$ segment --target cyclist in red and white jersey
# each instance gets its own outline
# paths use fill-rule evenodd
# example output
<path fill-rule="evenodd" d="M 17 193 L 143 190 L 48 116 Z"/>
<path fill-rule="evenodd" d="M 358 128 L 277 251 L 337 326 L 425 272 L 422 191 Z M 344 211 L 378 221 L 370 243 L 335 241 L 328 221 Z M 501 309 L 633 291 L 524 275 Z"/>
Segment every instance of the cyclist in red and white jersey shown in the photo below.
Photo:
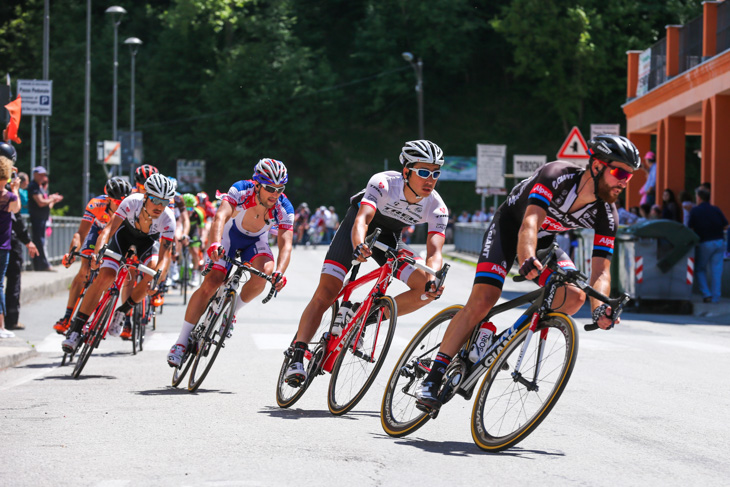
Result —
<path fill-rule="evenodd" d="M 618 222 L 617 210 L 614 204 L 640 164 L 639 152 L 626 137 L 611 135 L 599 135 L 588 142 L 590 159 L 586 169 L 564 161 L 551 162 L 539 169 L 530 177 L 513 188 L 506 202 L 500 206 L 485 234 L 471 294 L 464 308 L 451 320 L 434 363 L 419 392 L 418 407 L 425 411 L 440 408 L 438 393 L 444 373 L 452 358 L 468 339 L 474 328 L 488 313 L 500 297 L 505 278 L 516 256 L 520 265 L 520 274 L 528 279 L 539 279 L 538 284 L 543 285 L 550 278 L 548 269 L 544 272 L 535 252 L 549 246 L 557 233 L 576 228 L 590 228 L 595 230 L 590 286 L 608 296 L 610 289 L 610 263 Z M 572 316 L 585 302 L 585 294 L 574 286 L 565 286 L 557 290 L 554 302 L 563 304 L 555 309 Z M 594 320 L 603 330 L 612 326 L 611 307 L 597 300 L 590 299 Z M 560 266 L 567 269 L 576 269 L 567 254 L 559 250 L 557 258 Z"/>
<path fill-rule="evenodd" d="M 401 231 L 408 226 L 423 223 L 428 223 L 427 252 L 426 265 L 439 270 L 442 264 L 442 253 L 448 216 L 448 211 L 441 197 L 434 189 L 444 161 L 441 148 L 426 139 L 407 142 L 401 152 L 400 161 L 403 166 L 401 171 L 386 171 L 372 176 L 365 189 L 351 198 L 351 205 L 337 231 L 326 256 L 319 283 L 313 297 L 303 312 L 295 341 L 293 358 L 284 378 L 292 387 L 298 387 L 307 377 L 302 362 L 308 343 L 313 337 L 325 311 L 335 300 L 351 267 L 354 254 L 361 263 L 371 256 L 382 266 L 386 261 L 383 251 L 369 249 L 364 243 L 366 235 L 380 227 L 383 232 L 378 240 L 393 248 L 404 249 L 413 253 L 401 240 Z M 399 268 L 396 277 L 408 285 L 410 289 L 395 298 L 399 316 L 412 312 L 424 306 L 440 296 L 443 289 L 436 289 L 427 274 L 406 263 Z M 427 300 L 420 299 L 425 291 Z"/>
<path fill-rule="evenodd" d="M 124 198 L 132 192 L 132 187 L 126 179 L 121 177 L 115 177 L 108 180 L 104 189 L 104 194 L 91 199 L 86 207 L 77 231 L 74 235 L 69 249 L 69 253 L 65 255 L 62 262 L 65 267 L 69 267 L 76 259 L 69 254 L 80 249 L 80 254 L 89 255 L 94 251 L 99 234 L 108 223 Z M 87 259 L 82 259 L 80 268 L 71 285 L 65 315 L 52 327 L 60 334 L 65 334 L 70 326 L 70 318 L 77 299 L 83 287 L 91 266 Z"/>
<path fill-rule="evenodd" d="M 123 200 L 109 223 L 99 236 L 94 254 L 94 261 L 98 260 L 100 250 L 109 240 L 109 249 L 120 255 L 124 256 L 131 246 L 135 246 L 139 261 L 155 270 L 162 270 L 169 259 L 175 230 L 175 221 L 172 211 L 167 207 L 174 194 L 174 186 L 164 175 L 157 173 L 148 177 L 145 183 L 145 194 L 137 193 L 129 196 Z M 79 341 L 82 328 L 97 305 L 102 295 L 112 284 L 119 270 L 120 262 L 109 256 L 105 256 L 98 275 L 89 288 L 80 309 L 73 321 L 67 338 L 62 345 L 64 352 L 72 353 Z M 148 288 L 153 277 L 143 273 L 142 279 L 133 289 L 129 298 L 115 311 L 109 332 L 118 335 L 121 331 L 125 316 L 137 303 L 142 301 L 145 294 L 154 292 Z M 164 272 L 159 279 L 165 279 Z M 160 241 L 158 260 L 158 241 Z"/>

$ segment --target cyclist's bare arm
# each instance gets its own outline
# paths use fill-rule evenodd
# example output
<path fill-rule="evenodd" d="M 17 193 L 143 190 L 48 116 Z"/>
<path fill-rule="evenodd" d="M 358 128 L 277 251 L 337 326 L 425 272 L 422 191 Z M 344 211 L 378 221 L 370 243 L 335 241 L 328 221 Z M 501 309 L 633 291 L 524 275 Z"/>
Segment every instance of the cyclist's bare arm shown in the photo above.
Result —
<path fill-rule="evenodd" d="M 611 280 L 610 273 L 610 260 L 602 257 L 593 257 L 591 263 L 591 273 L 590 284 L 593 288 L 606 296 L 610 296 L 610 284 Z M 603 316 L 598 321 L 598 326 L 603 329 L 607 329 L 611 326 L 612 322 L 610 318 Z M 590 298 L 591 310 L 605 303 L 594 298 Z M 616 322 L 617 324 L 620 320 L 620 318 Z"/>
<path fill-rule="evenodd" d="M 69 248 L 69 252 L 80 249 L 81 245 L 85 240 L 92 225 L 92 222 L 84 220 L 82 220 L 79 225 L 77 232 L 73 235 L 72 241 Z"/>
<path fill-rule="evenodd" d="M 289 229 L 284 231 L 279 231 L 277 238 L 277 242 L 278 250 L 276 270 L 284 274 L 289 264 L 292 250 L 293 236 L 293 231 Z"/>
<path fill-rule="evenodd" d="M 168 263 L 171 257 L 171 250 L 175 242 L 162 238 L 160 240 L 160 249 L 158 255 L 158 261 L 155 270 L 162 271 L 158 282 L 164 282 L 169 267 Z M 155 292 L 155 290 L 151 288 L 150 292 L 151 294 Z"/>
<path fill-rule="evenodd" d="M 209 247 L 214 243 L 220 244 L 222 236 L 223 229 L 227 221 L 232 217 L 233 209 L 229 202 L 224 199 L 218 209 L 214 218 L 213 225 L 212 223 L 209 238 Z"/>
<path fill-rule="evenodd" d="M 546 211 L 540 207 L 535 205 L 528 205 L 518 235 L 517 255 L 518 263 L 520 266 L 529 258 L 535 256 L 537 244 L 537 235 L 539 230 L 547 215 Z M 540 261 L 535 261 L 536 270 L 531 271 L 526 277 L 529 280 L 536 278 L 542 268 Z"/>
<path fill-rule="evenodd" d="M 355 219 L 351 233 L 351 239 L 353 246 L 353 250 L 365 241 L 368 226 L 376 214 L 376 210 L 371 206 L 365 204 L 361 204 Z M 364 254 L 357 259 L 361 262 L 365 262 L 366 258 L 372 254 L 371 250 L 364 246 L 363 250 Z"/>

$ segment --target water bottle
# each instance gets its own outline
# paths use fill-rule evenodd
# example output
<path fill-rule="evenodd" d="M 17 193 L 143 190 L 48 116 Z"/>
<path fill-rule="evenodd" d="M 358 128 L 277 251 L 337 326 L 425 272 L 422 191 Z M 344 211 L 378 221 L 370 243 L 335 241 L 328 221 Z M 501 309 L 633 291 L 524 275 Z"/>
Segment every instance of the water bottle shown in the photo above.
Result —
<path fill-rule="evenodd" d="M 472 345 L 469 354 L 469 358 L 472 363 L 476 363 L 483 358 L 485 353 L 488 349 L 492 342 L 496 329 L 495 324 L 484 320 L 480 325 L 476 340 Z"/>
<path fill-rule="evenodd" d="M 353 304 L 349 301 L 344 301 L 341 305 L 336 316 L 331 329 L 331 335 L 335 337 L 340 336 L 345 325 L 352 317 L 354 314 L 356 309 L 353 308 Z"/>

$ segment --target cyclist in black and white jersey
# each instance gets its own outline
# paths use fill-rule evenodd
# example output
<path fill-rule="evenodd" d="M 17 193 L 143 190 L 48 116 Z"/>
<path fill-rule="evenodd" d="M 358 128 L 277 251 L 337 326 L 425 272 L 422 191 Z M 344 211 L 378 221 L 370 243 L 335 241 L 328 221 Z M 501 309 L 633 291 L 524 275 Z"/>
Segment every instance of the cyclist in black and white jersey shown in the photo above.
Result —
<path fill-rule="evenodd" d="M 443 201 L 434 188 L 444 161 L 442 151 L 435 143 L 425 140 L 406 142 L 401 152 L 400 161 L 404 168 L 400 171 L 386 171 L 372 176 L 365 189 L 351 198 L 351 204 L 345 217 L 341 223 L 326 255 L 319 284 L 312 299 L 304 311 L 300 320 L 292 362 L 284 378 L 292 387 L 298 387 L 307 377 L 302 362 L 304 353 L 318 326 L 326 309 L 335 301 L 355 257 L 362 263 L 371 255 L 381 266 L 386 260 L 384 253 L 376 249 L 371 251 L 364 243 L 366 235 L 379 228 L 383 231 L 378 240 L 394 248 L 405 249 L 415 255 L 401 240 L 401 231 L 408 226 L 423 223 L 428 223 L 427 252 L 426 265 L 439 270 L 442 264 L 442 253 L 448 216 L 448 211 Z M 425 273 L 406 263 L 397 270 L 396 277 L 408 285 L 410 289 L 395 298 L 399 315 L 404 315 L 419 309 L 440 296 L 444 288 L 436 289 Z M 426 292 L 427 300 L 420 299 Z"/>
<path fill-rule="evenodd" d="M 135 246 L 138 259 L 143 264 L 155 270 L 164 270 L 170 257 L 170 252 L 176 227 L 173 213 L 168 205 L 175 192 L 175 188 L 172 182 L 161 174 L 155 173 L 147 178 L 144 185 L 145 193 L 136 193 L 125 198 L 117 209 L 111 221 L 99 235 L 91 266 L 96 266 L 100 250 L 108 240 L 108 249 L 124 257 L 131 246 Z M 116 277 L 121 263 L 110 256 L 105 255 L 97 277 L 89 288 L 81 306 L 62 345 L 63 352 L 72 353 L 79 341 L 82 328 L 96 307 L 103 293 L 110 288 Z M 115 311 L 109 332 L 119 336 L 126 315 L 134 306 L 144 298 L 145 293 L 153 293 L 149 288 L 152 277 L 143 273 L 142 279 L 133 289 L 128 299 Z M 160 279 L 164 279 L 164 272 Z"/>
<path fill-rule="evenodd" d="M 537 250 L 548 248 L 557 233 L 576 228 L 590 228 L 595 230 L 590 285 L 607 296 L 610 291 L 610 263 L 618 222 L 617 210 L 614 204 L 640 164 L 639 152 L 625 136 L 599 135 L 588 142 L 590 159 L 586 169 L 564 161 L 551 162 L 536 171 L 532 176 L 513 188 L 506 202 L 500 206 L 485 234 L 471 294 L 464 308 L 454 316 L 446 331 L 433 367 L 424 381 L 417 404 L 419 408 L 427 411 L 439 407 L 438 393 L 444 373 L 452 358 L 467 340 L 475 327 L 488 313 L 500 297 L 505 278 L 516 256 L 520 265 L 520 274 L 529 279 L 538 279 L 538 284 L 544 285 L 549 277 L 549 270 L 543 270 L 535 255 Z M 578 311 L 585 301 L 585 294 L 574 286 L 564 286 L 557 291 L 554 302 L 563 304 L 554 309 L 570 315 Z M 612 326 L 611 309 L 607 305 L 591 298 L 594 319 L 604 330 Z M 559 251 L 557 262 L 562 268 L 575 269 L 574 264 L 565 252 Z"/>

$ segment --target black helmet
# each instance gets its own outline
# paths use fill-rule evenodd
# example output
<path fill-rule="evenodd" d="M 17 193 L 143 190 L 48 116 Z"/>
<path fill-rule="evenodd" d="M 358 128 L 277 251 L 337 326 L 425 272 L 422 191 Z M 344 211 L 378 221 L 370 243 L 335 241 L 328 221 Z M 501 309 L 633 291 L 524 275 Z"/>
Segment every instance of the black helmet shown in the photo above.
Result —
<path fill-rule="evenodd" d="M 147 164 L 138 167 L 135 171 L 135 181 L 143 186 L 146 181 L 152 174 L 159 173 L 159 170 L 154 166 Z"/>
<path fill-rule="evenodd" d="M 118 176 L 112 178 L 108 180 L 105 186 L 104 191 L 110 198 L 117 199 L 122 199 L 129 195 L 132 191 L 132 187 L 128 180 L 124 178 Z"/>
<path fill-rule="evenodd" d="M 613 161 L 625 164 L 634 169 L 640 168 L 640 159 L 639 152 L 633 143 L 624 136 L 603 134 L 590 139 L 587 143 L 589 149 L 588 154 L 592 157 L 607 162 Z"/>
<path fill-rule="evenodd" d="M 0 141 L 0 156 L 5 156 L 13 161 L 13 163 L 17 162 L 17 153 L 14 147 L 6 142 Z"/>

